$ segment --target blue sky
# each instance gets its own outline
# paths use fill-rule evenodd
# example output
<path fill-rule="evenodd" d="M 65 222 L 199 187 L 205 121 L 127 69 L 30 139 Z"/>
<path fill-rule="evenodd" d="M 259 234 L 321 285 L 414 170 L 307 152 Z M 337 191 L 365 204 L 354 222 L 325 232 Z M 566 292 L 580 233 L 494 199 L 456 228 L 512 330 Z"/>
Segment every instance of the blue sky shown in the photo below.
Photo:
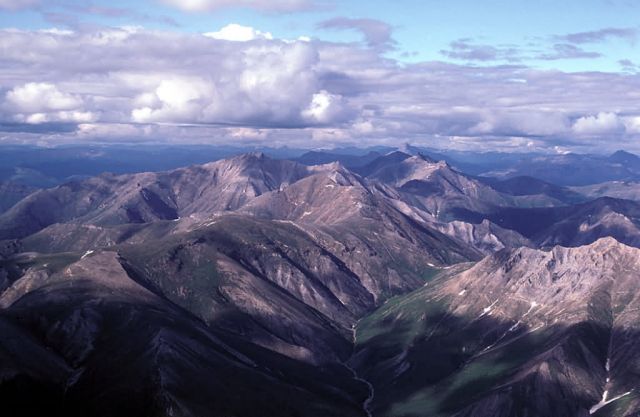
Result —
<path fill-rule="evenodd" d="M 323 30 L 317 27 L 320 22 L 338 16 L 344 17 L 377 19 L 387 23 L 393 28 L 393 37 L 397 42 L 397 49 L 386 54 L 406 63 L 433 60 L 464 62 L 464 59 L 453 59 L 443 54 L 455 40 L 464 39 L 475 45 L 487 45 L 499 48 L 514 47 L 539 50 L 559 42 L 558 37 L 569 34 L 597 31 L 608 28 L 638 30 L 639 26 L 640 5 L 630 0 L 537 0 L 533 1 L 515 0 L 450 0 L 445 2 L 436 0 L 384 0 L 370 1 L 350 0 L 321 4 L 312 9 L 291 13 L 266 12 L 245 7 L 226 7 L 206 12 L 190 12 L 151 0 L 135 1 L 112 0 L 78 1 L 46 1 L 37 9 L 3 11 L 0 15 L 0 26 L 33 29 L 65 26 L 60 15 L 67 15 L 83 22 L 89 22 L 107 26 L 120 25 L 141 25 L 149 28 L 178 30 L 188 32 L 208 32 L 216 30 L 230 23 L 236 23 L 272 33 L 275 37 L 290 38 L 308 36 L 330 41 L 358 41 L 361 37 L 354 31 Z M 618 71 L 622 69 L 619 61 L 626 59 L 633 60 L 638 54 L 637 39 L 613 37 L 581 44 L 582 49 L 603 55 L 595 58 L 573 58 L 546 60 L 529 57 L 518 61 L 537 68 L 555 68 L 566 71 Z M 85 13 L 74 10 L 73 5 L 128 11 L 119 16 Z"/>
<path fill-rule="evenodd" d="M 447 1 L 423 0 L 334 1 L 330 0 L 146 0 L 134 2 L 119 0 L 0 0 L 0 143 L 62 143 L 78 141 L 164 141 L 237 143 L 242 142 L 318 147 L 352 145 L 412 143 L 442 147 L 563 152 L 570 150 L 640 149 L 640 21 L 640 4 L 631 0 L 451 0 Z"/>

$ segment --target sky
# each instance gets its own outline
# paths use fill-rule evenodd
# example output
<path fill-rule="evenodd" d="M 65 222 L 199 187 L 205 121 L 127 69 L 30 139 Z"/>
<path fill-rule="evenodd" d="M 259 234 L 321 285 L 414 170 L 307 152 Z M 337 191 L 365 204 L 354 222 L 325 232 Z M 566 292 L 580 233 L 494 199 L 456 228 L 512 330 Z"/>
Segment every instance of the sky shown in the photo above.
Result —
<path fill-rule="evenodd" d="M 0 143 L 50 145 L 77 143 L 194 143 L 327 148 L 342 146 L 400 145 L 406 143 L 441 148 L 488 151 L 605 152 L 621 149 L 640 152 L 640 20 L 640 2 L 629 0 L 421 0 L 144 0 L 138 1 L 0 0 Z"/>

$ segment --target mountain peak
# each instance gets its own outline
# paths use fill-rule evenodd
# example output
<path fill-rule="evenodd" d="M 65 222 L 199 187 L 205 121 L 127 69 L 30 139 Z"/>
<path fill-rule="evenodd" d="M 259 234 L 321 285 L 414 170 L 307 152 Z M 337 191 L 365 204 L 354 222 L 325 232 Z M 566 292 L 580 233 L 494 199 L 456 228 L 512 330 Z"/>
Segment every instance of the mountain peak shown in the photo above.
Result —
<path fill-rule="evenodd" d="M 611 161 L 621 163 L 640 163 L 640 157 L 632 153 L 622 150 L 618 150 L 612 154 L 609 158 Z"/>
<path fill-rule="evenodd" d="M 249 160 L 258 160 L 271 159 L 262 152 L 260 151 L 253 151 L 255 152 L 250 152 L 238 155 L 237 157 L 232 159 Z"/>

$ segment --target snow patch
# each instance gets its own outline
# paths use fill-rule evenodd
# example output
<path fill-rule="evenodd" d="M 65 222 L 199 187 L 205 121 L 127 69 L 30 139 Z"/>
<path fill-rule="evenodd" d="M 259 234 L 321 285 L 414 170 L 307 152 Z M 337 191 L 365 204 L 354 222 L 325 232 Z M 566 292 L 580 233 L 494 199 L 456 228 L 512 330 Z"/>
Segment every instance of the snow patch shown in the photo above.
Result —
<path fill-rule="evenodd" d="M 590 415 L 594 414 L 599 410 L 607 405 L 624 397 L 631 394 L 634 391 L 632 390 L 617 396 L 610 399 L 607 399 L 609 393 L 608 390 L 604 390 L 602 400 L 597 404 L 592 407 L 589 411 Z"/>
<path fill-rule="evenodd" d="M 89 250 L 87 251 L 86 251 L 84 255 L 80 258 L 83 259 L 84 259 L 93 253 L 95 252 L 93 250 Z"/>
<path fill-rule="evenodd" d="M 485 316 L 483 315 L 487 315 L 491 313 L 493 307 L 497 304 L 498 300 L 495 300 L 491 305 L 483 309 L 483 313 L 479 316 L 479 318 Z"/>

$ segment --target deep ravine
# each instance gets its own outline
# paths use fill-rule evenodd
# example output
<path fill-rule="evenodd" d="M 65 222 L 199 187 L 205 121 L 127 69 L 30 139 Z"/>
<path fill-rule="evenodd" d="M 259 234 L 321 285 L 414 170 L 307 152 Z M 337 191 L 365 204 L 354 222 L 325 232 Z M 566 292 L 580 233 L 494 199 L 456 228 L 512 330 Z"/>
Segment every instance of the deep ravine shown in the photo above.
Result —
<path fill-rule="evenodd" d="M 369 392 L 369 396 L 365 400 L 362 405 L 363 411 L 366 413 L 367 417 L 373 417 L 373 414 L 371 410 L 371 405 L 375 396 L 375 390 L 372 384 L 367 380 L 359 376 L 357 372 L 354 368 L 349 365 L 349 361 L 347 361 L 342 363 L 352 374 L 354 380 L 361 382 L 367 385 Z M 352 326 L 352 340 L 354 352 L 356 347 L 356 341 L 357 323 Z"/>

